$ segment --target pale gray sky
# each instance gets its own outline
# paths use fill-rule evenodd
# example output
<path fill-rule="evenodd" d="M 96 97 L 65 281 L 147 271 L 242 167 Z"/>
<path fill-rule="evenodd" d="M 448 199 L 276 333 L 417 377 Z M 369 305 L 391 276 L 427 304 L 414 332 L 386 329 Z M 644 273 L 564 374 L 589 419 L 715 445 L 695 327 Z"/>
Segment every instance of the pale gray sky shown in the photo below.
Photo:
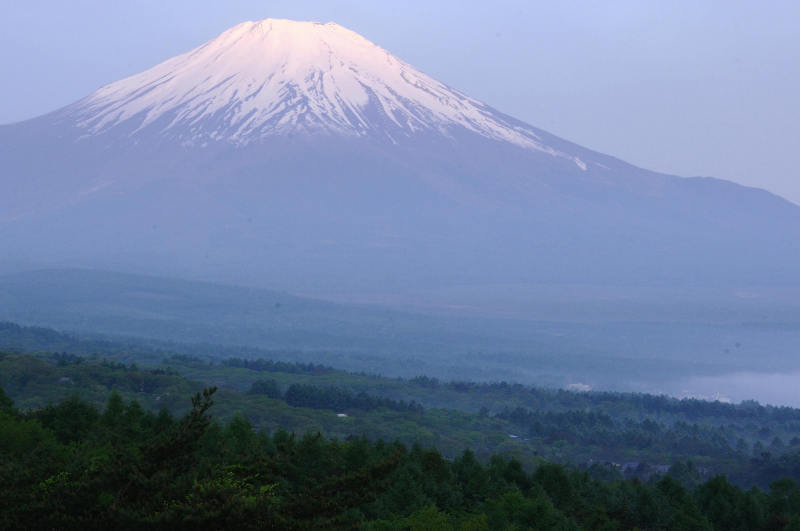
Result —
<path fill-rule="evenodd" d="M 800 203 L 800 171 L 795 160 L 800 149 L 800 3 L 792 1 L 683 0 L 679 1 L 567 1 L 560 2 L 435 0 L 419 1 L 269 1 L 139 0 L 135 2 L 26 0 L 6 3 L 0 23 L 0 124 L 37 116 L 81 98 L 106 83 L 137 72 L 198 45 L 240 21 L 274 17 L 337 22 L 361 34 L 429 74 L 505 112 L 572 141 L 647 168 L 680 175 L 709 175 L 767 189 Z"/>

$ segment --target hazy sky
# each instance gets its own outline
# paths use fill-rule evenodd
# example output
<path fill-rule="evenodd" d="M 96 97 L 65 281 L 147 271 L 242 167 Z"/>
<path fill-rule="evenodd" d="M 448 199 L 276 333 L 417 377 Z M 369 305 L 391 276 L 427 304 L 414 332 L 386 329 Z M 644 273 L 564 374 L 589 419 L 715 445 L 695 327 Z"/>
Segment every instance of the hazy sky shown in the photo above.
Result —
<path fill-rule="evenodd" d="M 0 27 L 0 123 L 23 120 L 68 104 L 102 85 L 137 72 L 202 43 L 240 21 L 274 17 L 335 22 L 353 29 L 434 77 L 522 120 L 578 143 L 647 168 L 682 175 L 709 175 L 769 189 L 800 204 L 800 171 L 795 160 L 800 150 L 800 1 L 563 1 L 559 2 L 434 0 L 416 1 L 270 1 L 138 0 L 134 2 L 27 0 L 23 2 L 5 2 Z"/>

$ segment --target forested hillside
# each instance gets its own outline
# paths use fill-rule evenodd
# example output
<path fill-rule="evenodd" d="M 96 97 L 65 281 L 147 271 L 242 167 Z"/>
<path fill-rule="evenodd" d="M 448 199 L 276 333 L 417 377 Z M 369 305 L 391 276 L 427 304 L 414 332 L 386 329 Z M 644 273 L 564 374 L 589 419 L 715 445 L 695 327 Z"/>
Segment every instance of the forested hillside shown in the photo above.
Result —
<path fill-rule="evenodd" d="M 6 395 L 0 391 L 0 527 L 7 529 L 99 529 L 157 527 L 180 529 L 215 528 L 258 529 L 269 528 L 460 529 L 534 528 L 539 529 L 792 529 L 800 523 L 800 487 L 790 479 L 773 482 L 767 490 L 737 488 L 723 477 L 715 477 L 687 491 L 683 467 L 649 483 L 619 479 L 603 480 L 561 465 L 544 463 L 530 471 L 517 460 L 495 455 L 483 465 L 469 449 L 449 460 L 436 450 L 358 437 L 330 441 L 317 432 L 299 436 L 280 429 L 272 434 L 257 430 L 241 415 L 223 424 L 211 418 L 215 387 L 196 393 L 186 414 L 177 419 L 164 408 L 156 414 L 112 392 L 103 410 L 75 397 L 35 411 L 19 412 Z"/>
<path fill-rule="evenodd" d="M 721 473 L 740 486 L 765 486 L 785 475 L 800 480 L 800 410 L 765 406 L 751 402 L 736 405 L 638 394 L 579 392 L 526 387 L 518 384 L 444 381 L 423 377 L 406 380 L 343 372 L 319 365 L 259 359 L 231 358 L 215 361 L 176 353 L 186 346 L 176 345 L 172 351 L 156 349 L 149 345 L 80 340 L 50 330 L 5 326 L 4 345 L 16 345 L 14 352 L 0 353 L 0 384 L 22 411 L 35 411 L 75 396 L 101 409 L 112 391 L 152 412 L 164 409 L 177 416 L 187 411 L 186 397 L 207 386 L 218 386 L 216 415 L 222 422 L 243 417 L 256 429 L 272 433 L 282 429 L 301 435 L 320 432 L 324 438 L 368 437 L 439 450 L 449 460 L 469 449 L 484 464 L 495 454 L 515 458 L 531 471 L 543 460 L 570 465 L 603 477 L 638 478 L 646 482 L 665 473 L 670 467 L 691 465 L 693 484 Z M 46 352 L 50 346 L 80 353 Z M 22 344 L 39 349 L 38 355 L 25 351 Z M 138 366 L 130 362 L 131 357 L 142 361 Z"/>

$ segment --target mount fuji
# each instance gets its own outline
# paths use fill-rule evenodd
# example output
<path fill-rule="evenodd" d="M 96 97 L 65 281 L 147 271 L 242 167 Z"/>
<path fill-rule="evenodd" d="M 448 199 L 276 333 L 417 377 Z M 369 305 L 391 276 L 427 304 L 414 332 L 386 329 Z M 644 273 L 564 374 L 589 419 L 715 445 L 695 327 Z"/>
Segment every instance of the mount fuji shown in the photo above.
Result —
<path fill-rule="evenodd" d="M 338 25 L 268 19 L 237 25 L 199 47 L 131 77 L 106 85 L 80 101 L 36 119 L 1 126 L 0 267 L 87 266 L 305 290 L 396 290 L 446 284 L 555 283 L 691 285 L 713 283 L 736 287 L 765 284 L 798 284 L 800 274 L 800 207 L 767 192 L 712 178 L 681 178 L 645 170 L 574 144 L 504 114 L 430 77 L 359 35 Z"/>

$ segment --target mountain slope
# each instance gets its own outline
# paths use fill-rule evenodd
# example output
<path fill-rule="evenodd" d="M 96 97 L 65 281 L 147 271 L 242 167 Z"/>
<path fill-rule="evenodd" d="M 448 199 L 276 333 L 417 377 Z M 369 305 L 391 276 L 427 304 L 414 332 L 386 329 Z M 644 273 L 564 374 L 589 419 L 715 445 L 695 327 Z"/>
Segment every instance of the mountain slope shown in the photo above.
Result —
<path fill-rule="evenodd" d="M 0 127 L 0 164 L 6 175 L 0 202 L 0 244 L 9 251 L 1 265 L 73 265 L 167 274 L 314 291 L 401 291 L 410 287 L 507 282 L 690 283 L 718 282 L 733 286 L 798 282 L 800 261 L 800 208 L 771 194 L 713 179 L 684 179 L 647 171 L 565 141 L 503 114 L 423 74 L 362 37 L 337 25 L 270 20 L 240 24 L 196 49 L 129 78 L 110 84 L 71 106 L 29 121 Z"/>

